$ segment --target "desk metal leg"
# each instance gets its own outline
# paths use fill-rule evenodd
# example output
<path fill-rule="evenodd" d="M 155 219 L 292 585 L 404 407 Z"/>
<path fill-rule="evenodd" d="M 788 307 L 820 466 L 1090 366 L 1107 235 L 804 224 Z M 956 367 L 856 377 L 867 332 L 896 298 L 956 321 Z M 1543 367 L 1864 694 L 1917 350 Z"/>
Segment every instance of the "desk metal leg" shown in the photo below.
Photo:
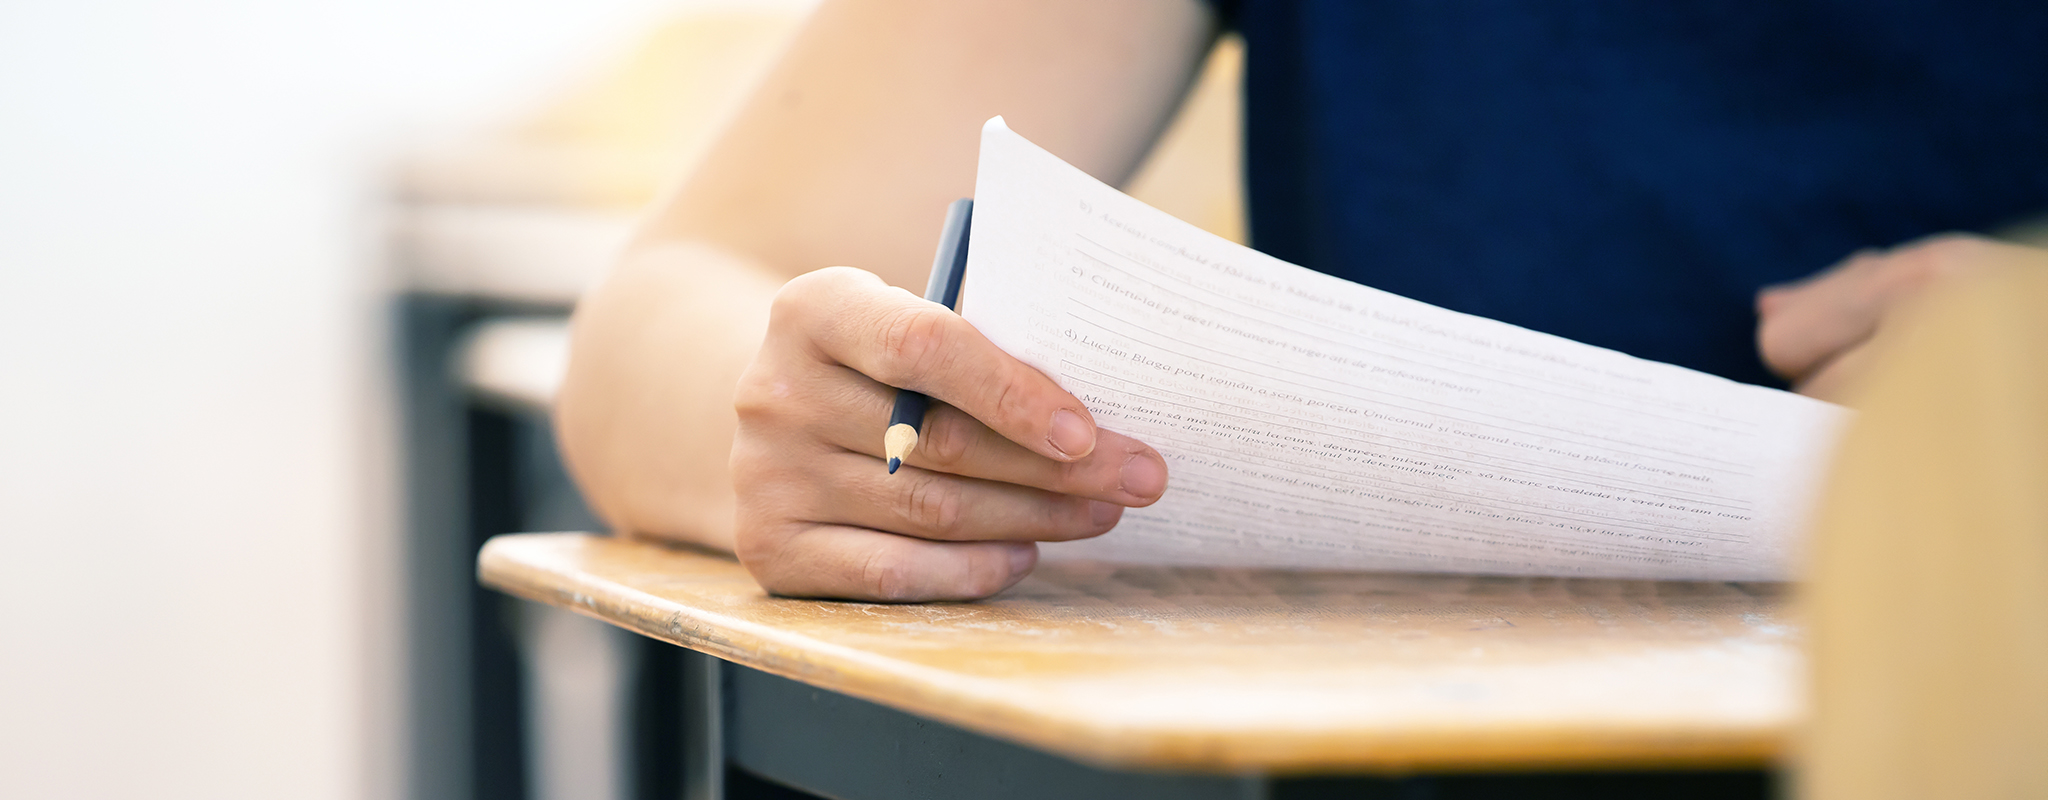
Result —
<path fill-rule="evenodd" d="M 684 720 L 682 735 L 684 766 L 682 800 L 725 800 L 724 693 L 722 688 L 725 666 L 721 659 L 687 650 L 681 664 L 681 710 Z"/>
<path fill-rule="evenodd" d="M 634 796 L 634 779 L 632 707 L 639 682 L 636 670 L 641 641 L 631 633 L 561 608 L 532 604 L 519 607 L 518 626 L 522 654 L 524 753 L 528 800 L 627 800 Z"/>

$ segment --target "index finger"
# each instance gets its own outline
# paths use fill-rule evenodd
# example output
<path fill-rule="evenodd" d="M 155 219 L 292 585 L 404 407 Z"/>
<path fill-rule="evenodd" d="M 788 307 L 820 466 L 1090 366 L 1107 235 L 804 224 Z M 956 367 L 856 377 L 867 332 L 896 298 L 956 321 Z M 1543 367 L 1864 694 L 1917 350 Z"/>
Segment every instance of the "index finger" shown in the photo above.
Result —
<path fill-rule="evenodd" d="M 1084 405 L 1038 370 L 1008 355 L 952 310 L 891 287 L 872 274 L 850 268 L 814 272 L 791 282 L 799 303 L 813 292 L 823 292 L 840 305 L 841 313 L 806 316 L 808 338 L 824 356 L 891 386 L 919 391 L 969 414 L 1002 436 L 1042 456 L 1065 462 L 1085 458 L 1096 446 L 1096 426 Z"/>

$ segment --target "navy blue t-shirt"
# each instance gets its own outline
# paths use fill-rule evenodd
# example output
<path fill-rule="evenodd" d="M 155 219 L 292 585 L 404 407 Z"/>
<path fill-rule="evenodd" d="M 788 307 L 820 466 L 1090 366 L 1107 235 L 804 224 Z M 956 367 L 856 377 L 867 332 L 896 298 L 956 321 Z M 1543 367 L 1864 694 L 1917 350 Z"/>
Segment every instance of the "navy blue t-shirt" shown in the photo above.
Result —
<path fill-rule="evenodd" d="M 1526 3 L 1431 0 L 1224 0 L 1223 15 L 1245 37 L 1247 181 L 1253 245 L 1279 258 L 1419 300 L 1741 380 L 1775 383 L 1755 354 L 1753 298 L 1757 288 L 1810 274 L 1861 248 L 1889 246 L 1938 231 L 1983 230 L 2048 208 L 2048 3 L 1785 0 L 1763 3 L 1532 0 Z"/>

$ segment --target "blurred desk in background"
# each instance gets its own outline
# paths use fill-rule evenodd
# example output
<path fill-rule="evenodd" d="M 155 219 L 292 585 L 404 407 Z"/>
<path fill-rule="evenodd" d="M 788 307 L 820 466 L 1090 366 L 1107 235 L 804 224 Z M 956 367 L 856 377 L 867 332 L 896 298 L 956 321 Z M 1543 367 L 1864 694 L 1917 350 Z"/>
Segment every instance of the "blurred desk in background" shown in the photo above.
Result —
<path fill-rule="evenodd" d="M 672 20 L 621 46 L 609 64 L 536 100 L 528 114 L 409 148 L 387 174 L 389 247 L 397 280 L 393 325 L 405 481 L 402 580 L 406 795 L 423 800 L 616 800 L 673 797 L 678 781 L 673 708 L 678 652 L 570 614 L 485 591 L 474 583 L 475 554 L 488 536 L 514 530 L 599 528 L 560 464 L 546 416 L 567 355 L 567 315 L 577 298 L 609 268 L 642 210 L 710 141 L 719 118 L 746 93 L 805 16 L 807 4 L 796 2 L 679 8 Z"/>
<path fill-rule="evenodd" d="M 674 738 L 659 733 L 668 716 L 635 718 L 630 710 L 673 683 L 672 656 L 562 612 L 526 604 L 475 587 L 473 561 L 487 537 L 512 530 L 590 530 L 602 525 L 582 502 L 555 452 L 546 412 L 567 353 L 567 313 L 574 291 L 547 297 L 537 279 L 494 286 L 483 272 L 461 292 L 419 288 L 397 297 L 395 316 L 408 532 L 401 551 L 409 797 L 514 800 L 656 798 L 676 784 L 666 758 L 638 757 L 637 745 L 666 749 Z M 593 252 L 564 265 L 603 264 L 608 255 Z"/>
<path fill-rule="evenodd" d="M 686 798 L 759 797 L 763 780 L 842 800 L 899 797 L 1308 797 L 1422 791 L 1431 797 L 1762 797 L 1802 705 L 1798 635 L 1786 620 L 1782 586 L 1121 567 L 1048 562 L 1025 582 L 991 601 L 969 604 L 883 605 L 768 598 L 730 557 L 577 533 L 495 537 L 478 561 L 483 583 L 702 653 L 685 684 L 692 759 Z"/>

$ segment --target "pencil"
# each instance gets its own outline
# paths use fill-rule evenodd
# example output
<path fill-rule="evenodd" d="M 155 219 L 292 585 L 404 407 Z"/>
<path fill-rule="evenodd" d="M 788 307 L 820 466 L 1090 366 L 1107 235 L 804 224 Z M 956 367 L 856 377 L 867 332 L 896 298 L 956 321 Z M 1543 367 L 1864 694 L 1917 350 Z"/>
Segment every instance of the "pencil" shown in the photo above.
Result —
<path fill-rule="evenodd" d="M 960 198 L 949 206 L 924 299 L 952 308 L 956 306 L 967 261 L 973 200 Z M 884 437 L 884 447 L 889 473 L 894 474 L 918 443 L 922 423 L 931 401 L 924 394 L 906 389 L 899 389 Z"/>

